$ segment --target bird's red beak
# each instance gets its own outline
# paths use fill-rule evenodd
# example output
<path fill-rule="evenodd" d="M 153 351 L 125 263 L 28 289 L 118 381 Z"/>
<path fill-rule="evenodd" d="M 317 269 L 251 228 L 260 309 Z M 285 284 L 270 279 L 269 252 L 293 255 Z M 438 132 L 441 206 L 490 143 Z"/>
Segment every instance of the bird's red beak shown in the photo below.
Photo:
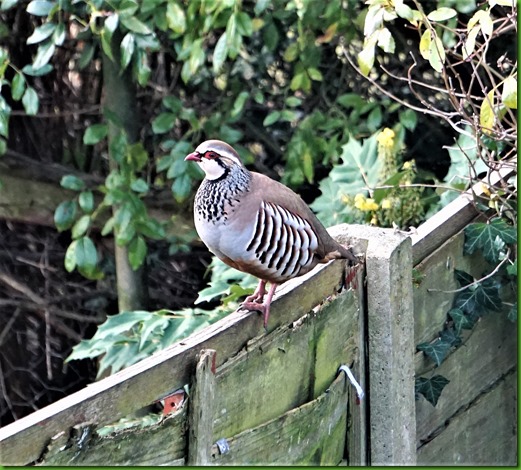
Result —
<path fill-rule="evenodd" d="M 194 152 L 187 155 L 184 160 L 187 161 L 192 161 L 199 162 L 202 160 L 199 154 L 200 153 Z"/>

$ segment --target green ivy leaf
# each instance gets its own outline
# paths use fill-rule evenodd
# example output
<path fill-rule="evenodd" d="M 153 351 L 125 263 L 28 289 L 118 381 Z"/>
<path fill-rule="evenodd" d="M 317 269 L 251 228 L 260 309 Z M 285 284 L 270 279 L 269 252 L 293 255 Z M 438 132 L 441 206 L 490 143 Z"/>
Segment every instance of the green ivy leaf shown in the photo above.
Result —
<path fill-rule="evenodd" d="M 425 355 L 434 361 L 437 366 L 439 367 L 448 354 L 452 346 L 449 342 L 446 342 L 439 338 L 432 343 L 422 343 L 417 345 L 417 350 L 424 352 Z"/>
<path fill-rule="evenodd" d="M 459 336 L 464 329 L 469 330 L 473 328 L 476 322 L 475 318 L 467 316 L 461 309 L 457 308 L 452 308 L 448 313 L 448 315 L 452 320 L 454 324 L 455 334 Z"/>
<path fill-rule="evenodd" d="M 441 341 L 445 343 L 450 344 L 451 347 L 457 347 L 461 345 L 462 343 L 462 339 L 459 334 L 458 334 L 454 328 L 448 328 L 440 332 L 439 336 L 440 340 Z"/>
<path fill-rule="evenodd" d="M 73 224 L 77 216 L 78 208 L 77 204 L 75 200 L 62 201 L 55 210 L 54 216 L 54 220 L 57 230 L 61 232 L 70 228 Z"/>
<path fill-rule="evenodd" d="M 461 287 L 463 287 L 470 284 L 474 282 L 475 280 L 472 275 L 460 270 L 454 269 L 454 273 L 457 281 L 459 283 Z"/>
<path fill-rule="evenodd" d="M 450 383 L 450 381 L 444 377 L 440 375 L 436 375 L 429 379 L 420 377 L 416 379 L 415 384 L 415 389 L 416 395 L 421 394 L 435 407 L 442 392 L 446 385 Z"/>
<path fill-rule="evenodd" d="M 22 72 L 27 75 L 32 76 L 42 76 L 48 74 L 53 68 L 51 64 L 47 64 L 39 68 L 35 68 L 32 64 L 28 64 L 22 68 Z"/>
<path fill-rule="evenodd" d="M 488 310 L 497 311 L 501 311 L 502 303 L 499 292 L 500 284 L 497 279 L 489 278 L 478 284 L 474 290 L 474 294 L 476 298 L 476 302 L 480 304 L 484 309 Z"/>
<path fill-rule="evenodd" d="M 477 250 L 481 249 L 485 259 L 492 264 L 497 264 L 500 260 L 501 251 L 497 249 L 496 237 L 498 237 L 507 244 L 513 244 L 517 243 L 517 231 L 516 227 L 511 226 L 506 223 L 504 219 L 498 217 L 487 223 L 477 222 L 466 227 L 464 231 L 465 235 L 464 254 L 472 254 Z"/>

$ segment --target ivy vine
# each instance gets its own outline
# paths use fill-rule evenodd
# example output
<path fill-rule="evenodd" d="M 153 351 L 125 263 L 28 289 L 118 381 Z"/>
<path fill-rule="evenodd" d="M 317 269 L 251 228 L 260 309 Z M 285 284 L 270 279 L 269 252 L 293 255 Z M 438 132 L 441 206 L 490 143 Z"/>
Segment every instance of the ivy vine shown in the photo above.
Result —
<path fill-rule="evenodd" d="M 489 312 L 497 312 L 506 311 L 508 319 L 513 322 L 517 322 L 517 302 L 510 304 L 503 302 L 499 291 L 508 284 L 517 295 L 517 257 L 512 255 L 514 246 L 517 242 L 517 228 L 508 224 L 504 219 L 496 217 L 488 222 L 479 222 L 471 224 L 464 229 L 465 240 L 464 247 L 464 255 L 471 255 L 477 252 L 481 252 L 485 260 L 496 267 L 477 281 L 470 274 L 460 270 L 454 270 L 455 277 L 460 287 L 457 291 L 451 308 L 447 313 L 447 319 L 442 330 L 438 334 L 437 338 L 430 342 L 425 342 L 417 345 L 417 350 L 421 352 L 434 363 L 438 368 L 448 355 L 463 344 L 462 332 L 473 328 L 481 317 Z M 415 383 L 416 400 L 422 395 L 435 407 L 444 388 L 451 381 L 439 374 L 429 378 L 417 377 Z"/>

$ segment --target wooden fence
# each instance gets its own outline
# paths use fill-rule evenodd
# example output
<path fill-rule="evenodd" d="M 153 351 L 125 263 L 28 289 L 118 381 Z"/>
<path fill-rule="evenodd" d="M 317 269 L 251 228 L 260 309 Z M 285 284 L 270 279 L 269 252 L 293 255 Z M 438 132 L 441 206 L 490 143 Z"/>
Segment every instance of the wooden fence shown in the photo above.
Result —
<path fill-rule="evenodd" d="M 516 364 L 517 335 L 509 321 L 497 315 L 486 316 L 465 339 L 465 346 L 457 348 L 436 371 L 451 380 L 435 408 L 423 399 L 415 401 L 414 386 L 415 376 L 429 374 L 432 368 L 414 346 L 420 342 L 433 340 L 443 325 L 454 295 L 443 291 L 455 290 L 454 268 L 476 273 L 482 264 L 479 256 L 463 257 L 461 229 L 477 216 L 469 196 L 456 200 L 411 236 L 388 229 L 341 225 L 330 230 L 339 241 L 355 243 L 356 251 L 366 254 L 365 266 L 357 273 L 355 289 L 344 289 L 345 263 L 335 261 L 281 287 L 273 303 L 268 332 L 264 331 L 258 313 L 238 311 L 159 353 L 36 412 L 0 430 L 0 463 L 6 465 L 177 465 L 304 464 L 308 465 L 453 464 L 513 464 L 517 461 Z M 152 425 L 121 430 L 102 437 L 95 431 L 162 399 L 188 383 L 190 396 L 183 407 Z M 366 393 L 362 402 L 345 374 L 337 372 L 342 365 L 348 365 Z M 412 267 L 424 276 L 419 288 L 412 285 Z"/>

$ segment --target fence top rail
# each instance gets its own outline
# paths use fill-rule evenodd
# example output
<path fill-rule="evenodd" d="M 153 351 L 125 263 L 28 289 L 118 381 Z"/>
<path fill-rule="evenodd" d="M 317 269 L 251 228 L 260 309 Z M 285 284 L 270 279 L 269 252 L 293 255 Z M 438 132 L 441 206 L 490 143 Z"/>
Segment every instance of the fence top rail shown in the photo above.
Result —
<path fill-rule="evenodd" d="M 188 383 L 195 367 L 197 355 L 201 349 L 211 348 L 218 350 L 217 367 L 244 348 L 249 341 L 265 333 L 258 313 L 239 310 L 158 353 L 118 372 L 0 429 L 0 464 L 5 465 L 25 465 L 38 459 L 52 438 L 61 432 L 82 424 L 101 425 L 116 421 L 120 418 L 161 399 Z M 338 290 L 344 279 L 345 262 L 336 261 L 320 267 L 301 277 L 281 286 L 272 304 L 272 313 L 268 327 L 271 331 L 282 325 L 295 321 Z M 305 286 L 313 282 L 312 290 Z"/>
<path fill-rule="evenodd" d="M 413 265 L 417 265 L 421 261 L 438 248 L 448 239 L 460 231 L 480 214 L 476 206 L 476 200 L 484 195 L 484 185 L 489 186 L 506 186 L 509 179 L 517 173 L 517 160 L 513 160 L 498 170 L 493 171 L 485 178 L 480 182 L 477 183 L 418 227 L 411 236 L 413 255 Z"/>

